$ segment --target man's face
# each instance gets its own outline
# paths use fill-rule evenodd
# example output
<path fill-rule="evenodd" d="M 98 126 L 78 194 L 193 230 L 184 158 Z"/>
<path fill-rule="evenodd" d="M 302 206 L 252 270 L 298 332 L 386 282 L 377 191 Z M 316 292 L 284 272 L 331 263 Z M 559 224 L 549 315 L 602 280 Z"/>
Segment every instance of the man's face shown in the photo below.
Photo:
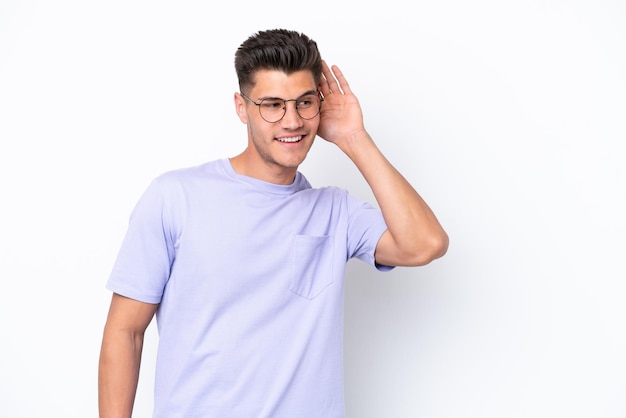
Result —
<path fill-rule="evenodd" d="M 295 175 L 296 169 L 304 160 L 314 141 L 319 123 L 319 115 L 310 119 L 304 119 L 297 113 L 294 100 L 286 103 L 286 111 L 281 120 L 271 123 L 262 118 L 258 106 L 238 95 L 236 99 L 237 112 L 242 122 L 248 125 L 248 143 L 247 156 L 248 168 L 260 174 L 266 172 L 277 174 Z M 308 71 L 301 71 L 288 75 L 282 72 L 273 70 L 259 70 L 255 77 L 256 84 L 246 95 L 254 102 L 259 103 L 264 99 L 297 99 L 310 94 L 317 95 L 317 86 L 314 82 L 313 75 Z"/>

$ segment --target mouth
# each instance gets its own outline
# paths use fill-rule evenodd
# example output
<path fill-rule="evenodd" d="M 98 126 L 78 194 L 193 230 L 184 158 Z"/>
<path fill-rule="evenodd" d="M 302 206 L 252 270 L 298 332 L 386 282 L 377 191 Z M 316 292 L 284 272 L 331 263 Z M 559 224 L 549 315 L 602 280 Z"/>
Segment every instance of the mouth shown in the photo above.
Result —
<path fill-rule="evenodd" d="M 301 135 L 300 136 L 284 137 L 276 138 L 277 141 L 284 143 L 295 143 L 300 142 L 303 138 L 303 136 Z"/>

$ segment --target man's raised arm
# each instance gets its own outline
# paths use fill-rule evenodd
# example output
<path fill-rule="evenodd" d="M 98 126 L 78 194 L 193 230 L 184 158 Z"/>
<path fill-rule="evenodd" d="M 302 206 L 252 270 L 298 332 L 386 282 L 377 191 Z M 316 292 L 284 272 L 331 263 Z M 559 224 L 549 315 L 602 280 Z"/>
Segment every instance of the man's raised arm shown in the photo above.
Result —
<path fill-rule="evenodd" d="M 448 236 L 430 208 L 408 181 L 402 176 L 384 156 L 365 129 L 360 105 L 339 68 L 335 66 L 331 69 L 324 61 L 323 66 L 323 78 L 320 84 L 320 89 L 325 99 L 322 111 L 318 135 L 324 139 L 337 145 L 355 164 L 369 185 L 382 212 L 388 228 L 379 241 L 376 250 L 375 259 L 378 264 L 393 266 L 416 266 L 426 264 L 446 253 L 448 246 Z"/>

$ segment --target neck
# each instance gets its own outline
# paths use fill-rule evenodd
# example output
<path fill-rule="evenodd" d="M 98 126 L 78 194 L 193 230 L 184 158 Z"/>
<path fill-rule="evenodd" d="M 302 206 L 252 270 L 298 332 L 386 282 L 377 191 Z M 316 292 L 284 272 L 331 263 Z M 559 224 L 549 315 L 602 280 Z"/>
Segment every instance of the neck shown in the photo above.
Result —
<path fill-rule="evenodd" d="M 245 151 L 234 157 L 230 158 L 230 162 L 234 170 L 237 174 L 258 179 L 270 183 L 282 185 L 288 185 L 294 183 L 297 167 L 282 167 L 276 164 L 271 164 L 266 162 L 262 162 L 259 164 L 252 161 L 248 153 Z"/>

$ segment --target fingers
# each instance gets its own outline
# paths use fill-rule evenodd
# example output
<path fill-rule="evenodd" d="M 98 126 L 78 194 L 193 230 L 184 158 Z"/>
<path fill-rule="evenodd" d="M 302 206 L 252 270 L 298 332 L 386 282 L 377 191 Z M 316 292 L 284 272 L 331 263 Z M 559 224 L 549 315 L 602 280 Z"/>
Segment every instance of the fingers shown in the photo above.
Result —
<path fill-rule="evenodd" d="M 323 95 L 326 96 L 332 93 L 332 88 L 329 83 L 329 79 L 334 82 L 334 78 L 326 62 L 322 59 L 322 77 L 320 81 L 320 89 Z"/>
<path fill-rule="evenodd" d="M 325 96 L 329 94 L 337 93 L 352 94 L 348 83 L 340 69 L 335 65 L 329 67 L 326 62 L 322 59 L 322 72 L 323 76 L 320 82 L 320 87 L 323 95 Z"/>
<path fill-rule="evenodd" d="M 334 66 L 333 64 L 332 69 L 334 76 L 333 80 L 335 85 L 339 84 L 338 85 L 345 95 L 346 94 L 352 94 L 350 87 L 348 83 L 340 69 L 335 65 Z"/>

